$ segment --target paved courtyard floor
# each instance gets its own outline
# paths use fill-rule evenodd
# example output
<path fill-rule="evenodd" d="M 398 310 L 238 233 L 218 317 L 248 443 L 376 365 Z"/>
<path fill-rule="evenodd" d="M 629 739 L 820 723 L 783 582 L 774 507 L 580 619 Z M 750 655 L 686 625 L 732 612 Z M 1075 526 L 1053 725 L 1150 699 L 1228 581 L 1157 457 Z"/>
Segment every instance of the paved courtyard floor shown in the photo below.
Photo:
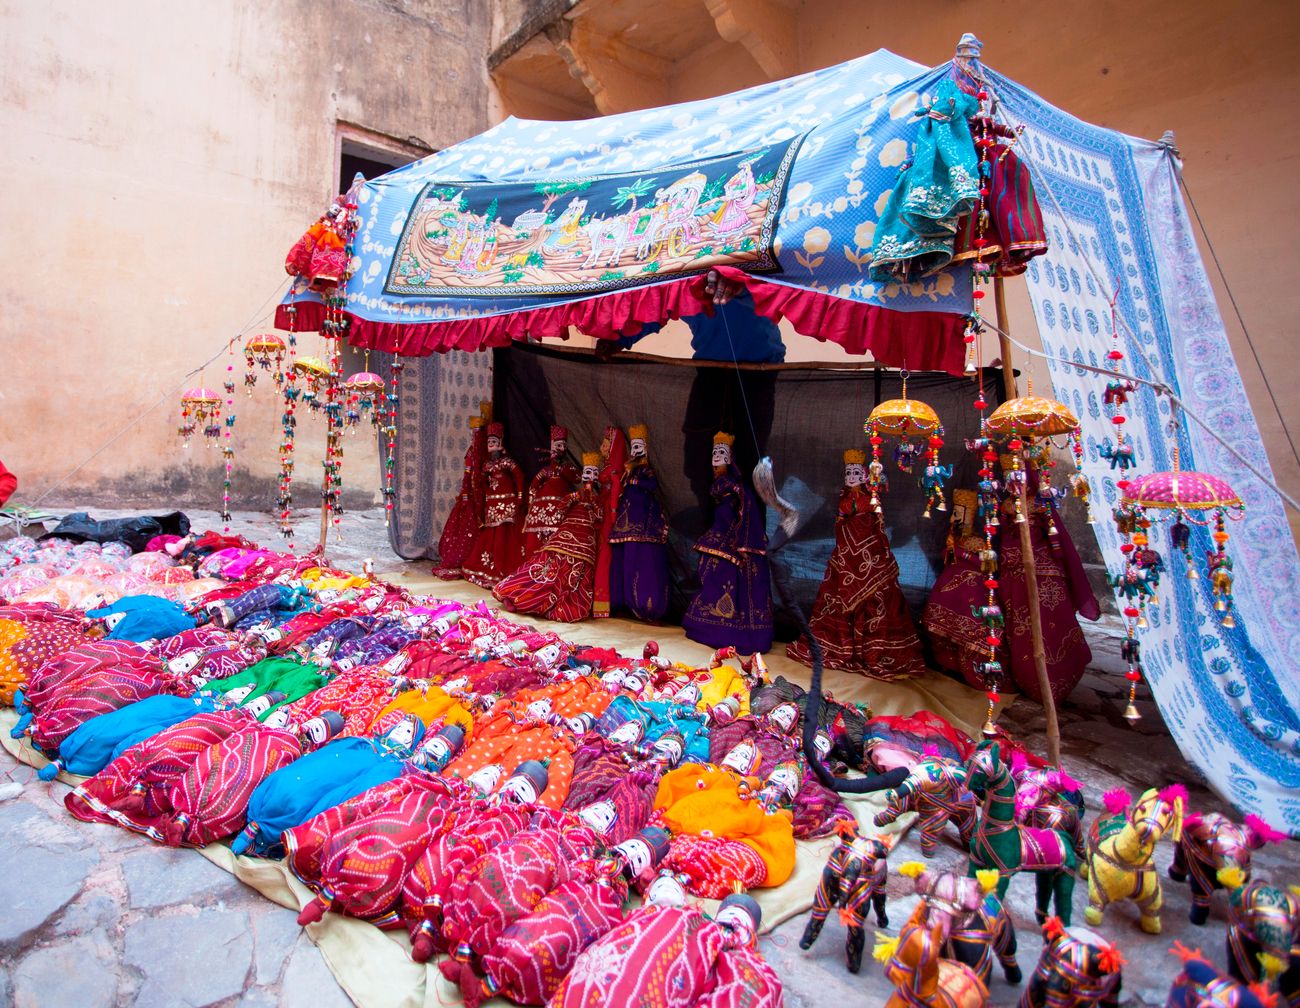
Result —
<path fill-rule="evenodd" d="M 0 752 L 0 785 L 12 780 L 24 784 L 20 795 L 0 802 L 0 1003 L 37 1008 L 286 1006 L 290 1008 L 332 1008 L 350 1003 L 295 917 L 194 852 L 165 849 L 123 830 L 74 821 L 61 805 L 68 785 L 37 781 L 32 770 Z M 1094 665 L 1061 711 L 1063 767 L 1084 783 L 1093 808 L 1100 793 L 1119 786 L 1135 792 L 1176 782 L 1188 784 L 1193 809 L 1231 812 L 1181 756 L 1149 695 L 1138 703 L 1143 718 L 1132 728 L 1121 718 L 1124 686 L 1117 626 L 1088 627 Z M 883 1004 L 892 988 L 869 957 L 856 977 L 843 967 L 843 927 L 832 913 L 818 943 L 806 953 L 797 948 L 807 917 L 794 918 L 760 940 L 760 947 L 782 977 L 789 1008 Z M 1165 881 L 1164 935 L 1152 937 L 1139 932 L 1132 906 L 1111 907 L 1101 930 L 1118 941 L 1126 958 L 1122 1004 L 1163 1006 L 1177 961 L 1167 952 L 1175 940 L 1200 948 L 1223 965 L 1224 897 L 1217 898 L 1208 926 L 1199 929 L 1187 923 L 1188 887 Z M 371 558 L 377 573 L 397 573 L 408 566 L 388 549 L 381 511 L 345 515 L 341 541 L 330 544 L 330 562 L 356 571 Z M 1018 930 L 1021 969 L 1030 974 L 1041 946 L 1032 916 L 1033 881 L 1013 880 L 1007 901 Z M 1300 844 L 1286 843 L 1257 853 L 1256 874 L 1283 882 L 1300 880 Z M 1042 709 L 1022 699 L 1003 714 L 1001 723 L 1040 752 L 1044 748 Z M 280 543 L 273 520 L 261 513 L 239 513 L 232 529 L 271 546 Z M 891 877 L 890 930 L 904 922 L 914 903 L 908 880 Z M 995 974 L 990 1005 L 1014 1006 L 1020 993 Z M 961 871 L 966 863 L 953 835 L 934 861 Z M 317 527 L 308 511 L 298 520 L 300 552 L 311 547 Z M 920 859 L 914 833 L 902 842 L 890 861 Z M 189 511 L 196 527 L 216 527 L 215 513 Z M 1163 876 L 1173 852 L 1168 842 L 1159 845 L 1156 860 Z M 1081 883 L 1075 893 L 1075 920 L 1081 922 L 1087 891 Z M 94 511 L 97 518 L 130 512 Z"/>

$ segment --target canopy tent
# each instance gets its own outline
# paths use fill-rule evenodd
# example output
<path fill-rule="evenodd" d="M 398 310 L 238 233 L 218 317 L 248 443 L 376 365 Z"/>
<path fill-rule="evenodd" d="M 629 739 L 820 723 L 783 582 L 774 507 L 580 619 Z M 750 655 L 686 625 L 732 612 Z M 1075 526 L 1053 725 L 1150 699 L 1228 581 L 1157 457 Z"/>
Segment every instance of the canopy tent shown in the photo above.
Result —
<path fill-rule="evenodd" d="M 848 63 L 715 99 L 573 123 L 507 121 L 486 133 L 365 184 L 361 190 L 355 271 L 345 290 L 350 343 L 415 357 L 446 350 L 476 350 L 578 331 L 605 339 L 637 334 L 641 327 L 707 310 L 702 271 L 715 266 L 748 288 L 757 313 L 892 366 L 961 372 L 963 328 L 972 303 L 969 270 L 959 264 L 911 285 L 872 283 L 867 274 L 874 229 L 916 132 L 914 115 L 950 66 L 930 70 L 883 50 Z M 1026 129 L 1017 149 L 1031 169 L 1049 231 L 1050 251 L 1030 266 L 1027 282 L 1046 352 L 1092 366 L 1105 365 L 1113 290 L 1123 350 L 1138 375 L 1171 389 L 1268 478 L 1270 471 L 1177 190 L 1177 165 L 1170 149 L 1080 122 L 1005 78 L 986 70 L 1006 122 Z M 1143 664 L 1159 707 L 1182 749 L 1224 797 L 1300 836 L 1300 619 L 1295 548 L 1273 490 L 1201 429 L 1184 424 L 1177 433 L 1184 468 L 1205 468 L 1230 481 L 1250 509 L 1235 538 L 1237 627 L 1223 629 L 1215 615 L 1209 582 L 1168 575 L 1143 637 Z M 463 417 L 476 399 L 457 370 L 429 369 L 404 387 L 399 424 L 398 498 L 431 492 L 411 478 L 431 454 L 459 472 Z M 1109 508 L 1120 496 L 1102 450 L 1107 433 L 1097 373 L 1051 363 L 1054 392 L 1084 420 L 1084 470 Z M 1125 435 L 1135 447 L 1138 473 L 1171 468 L 1170 401 L 1145 388 L 1134 396 Z M 282 328 L 313 329 L 324 313 L 314 294 L 293 293 L 277 318 Z M 1098 538 L 1113 564 L 1119 539 L 1108 521 L 1098 521 Z M 1197 528 L 1191 542 L 1196 557 L 1211 546 L 1208 529 Z M 474 364 L 468 383 L 485 390 L 482 365 Z"/>

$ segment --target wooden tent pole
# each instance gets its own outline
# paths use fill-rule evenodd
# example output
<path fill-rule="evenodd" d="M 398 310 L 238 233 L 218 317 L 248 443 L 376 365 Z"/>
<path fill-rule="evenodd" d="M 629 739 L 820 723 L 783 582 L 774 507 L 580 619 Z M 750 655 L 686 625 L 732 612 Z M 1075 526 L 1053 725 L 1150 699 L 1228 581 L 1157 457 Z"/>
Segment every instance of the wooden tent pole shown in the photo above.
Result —
<path fill-rule="evenodd" d="M 1060 768 L 1060 733 L 1055 702 L 1051 690 L 1046 664 L 1039 599 L 1039 588 L 1029 523 L 1032 519 L 1026 481 L 1019 488 L 1021 513 L 1025 520 L 1018 524 L 1021 545 L 1023 569 L 1026 585 L 1032 648 L 1036 672 L 1045 714 L 1048 756 L 1049 763 Z M 1017 396 L 1003 279 L 995 276 L 994 283 L 995 305 L 1003 373 L 1005 395 L 1009 399 Z M 1027 449 L 1022 447 L 1022 466 L 1028 471 L 1029 457 Z"/>

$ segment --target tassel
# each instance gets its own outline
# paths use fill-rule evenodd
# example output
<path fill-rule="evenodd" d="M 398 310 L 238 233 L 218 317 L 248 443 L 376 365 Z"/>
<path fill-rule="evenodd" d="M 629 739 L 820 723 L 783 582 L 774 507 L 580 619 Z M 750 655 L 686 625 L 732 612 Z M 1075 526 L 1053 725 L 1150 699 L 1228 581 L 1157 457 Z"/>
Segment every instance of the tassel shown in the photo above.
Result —
<path fill-rule="evenodd" d="M 900 865 L 897 870 L 898 874 L 904 877 L 915 879 L 919 877 L 926 869 L 925 863 L 916 861 L 909 861 Z"/>
<path fill-rule="evenodd" d="M 1239 867 L 1235 866 L 1225 868 L 1221 869 L 1216 873 L 1216 877 L 1220 884 L 1229 889 L 1237 889 L 1244 885 L 1246 880 L 1245 872 Z"/>
<path fill-rule="evenodd" d="M 998 886 L 1000 879 L 1000 873 L 995 869 L 980 869 L 976 871 L 976 878 L 985 894 L 993 892 Z"/>
<path fill-rule="evenodd" d="M 877 934 L 872 956 L 878 962 L 884 964 L 892 960 L 900 939 Z"/>

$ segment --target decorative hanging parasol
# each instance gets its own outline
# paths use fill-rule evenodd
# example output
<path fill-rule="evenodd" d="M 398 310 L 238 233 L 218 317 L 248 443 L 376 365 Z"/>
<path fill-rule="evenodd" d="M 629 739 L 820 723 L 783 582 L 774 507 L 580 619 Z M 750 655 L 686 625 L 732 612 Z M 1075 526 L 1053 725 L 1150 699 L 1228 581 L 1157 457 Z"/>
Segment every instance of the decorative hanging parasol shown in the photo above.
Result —
<path fill-rule="evenodd" d="M 868 468 L 868 486 L 871 492 L 871 506 L 880 514 L 879 495 L 888 489 L 881 460 L 881 447 L 884 435 L 901 438 L 894 450 L 894 459 L 900 471 L 911 475 L 919 457 L 928 452 L 919 482 L 926 493 L 926 507 L 922 517 L 930 518 L 932 508 L 947 511 L 943 493 L 944 479 L 951 476 L 952 466 L 939 466 L 939 450 L 943 445 L 943 427 L 935 410 L 924 402 L 910 399 L 907 394 L 908 372 L 902 372 L 902 398 L 883 401 L 873 409 L 864 423 L 864 430 L 872 447 L 872 461 Z M 926 438 L 926 445 L 913 444 L 910 437 Z"/>
<path fill-rule="evenodd" d="M 363 371 L 350 376 L 344 383 L 344 389 L 350 393 L 361 395 L 373 395 L 384 392 L 386 384 L 383 378 L 374 372 Z"/>
<path fill-rule="evenodd" d="M 293 370 L 298 374 L 311 379 L 329 378 L 330 368 L 318 358 L 310 356 L 304 356 L 296 359 L 293 364 Z"/>
<path fill-rule="evenodd" d="M 368 413 L 373 423 L 378 426 L 380 419 L 380 414 L 387 386 L 385 380 L 377 374 L 367 371 L 362 371 L 351 376 L 342 384 L 346 397 L 344 417 L 348 427 L 355 427 L 360 421 L 363 415 Z"/>
<path fill-rule="evenodd" d="M 220 440 L 221 434 L 220 420 L 224 398 L 220 393 L 204 386 L 197 386 L 189 389 L 182 393 L 180 400 L 182 418 L 177 433 L 183 440 L 183 446 L 188 448 L 190 439 L 202 426 L 202 433 L 211 446 Z"/>
<path fill-rule="evenodd" d="M 1064 403 L 1031 394 L 1010 399 L 998 406 L 987 419 L 987 430 L 997 437 L 1008 437 L 1017 436 L 1030 438 L 1049 437 L 1069 434 L 1079 429 L 1079 421 Z"/>
<path fill-rule="evenodd" d="M 274 368 L 273 382 L 277 388 L 282 387 L 284 378 L 282 370 L 284 358 L 287 348 L 284 339 L 275 334 L 261 334 L 250 337 L 245 344 L 244 351 L 246 366 L 244 381 L 246 392 L 250 397 L 257 382 L 256 368 L 270 372 Z"/>
<path fill-rule="evenodd" d="M 1211 510 L 1219 508 L 1243 508 L 1244 504 L 1234 490 L 1222 479 L 1204 473 L 1174 469 L 1143 476 L 1129 481 L 1124 491 L 1124 498 L 1147 508 L 1175 510 Z"/>

